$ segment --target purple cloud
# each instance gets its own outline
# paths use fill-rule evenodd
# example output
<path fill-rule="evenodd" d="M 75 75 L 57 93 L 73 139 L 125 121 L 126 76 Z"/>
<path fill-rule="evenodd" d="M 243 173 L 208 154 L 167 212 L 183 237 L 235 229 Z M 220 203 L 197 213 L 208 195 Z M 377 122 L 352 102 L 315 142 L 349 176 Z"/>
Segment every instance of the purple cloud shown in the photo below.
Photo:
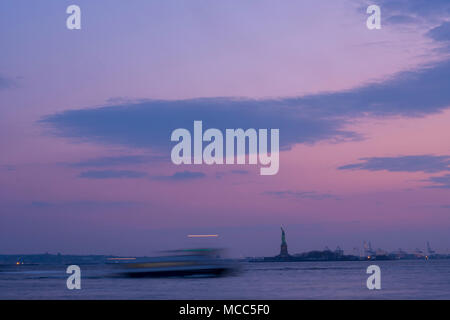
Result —
<path fill-rule="evenodd" d="M 364 162 L 345 165 L 337 168 L 340 170 L 358 170 L 379 171 L 384 170 L 394 172 L 423 172 L 432 173 L 446 171 L 450 171 L 450 156 L 417 155 L 412 156 L 382 157 L 360 158 Z"/>

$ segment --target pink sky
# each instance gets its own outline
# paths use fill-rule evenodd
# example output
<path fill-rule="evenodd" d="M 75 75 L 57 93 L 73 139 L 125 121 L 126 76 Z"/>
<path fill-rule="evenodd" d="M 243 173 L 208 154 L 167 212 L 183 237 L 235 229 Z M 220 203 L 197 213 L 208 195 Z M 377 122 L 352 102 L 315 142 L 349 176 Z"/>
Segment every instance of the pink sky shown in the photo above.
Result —
<path fill-rule="evenodd" d="M 442 176 L 445 172 L 403 172 L 356 170 L 337 170 L 341 166 L 357 163 L 363 158 L 417 155 L 445 156 L 450 154 L 449 133 L 450 110 L 419 117 L 389 116 L 354 117 L 345 129 L 362 135 L 362 140 L 339 142 L 325 140 L 310 144 L 298 144 L 280 154 L 280 172 L 275 176 L 260 176 L 256 166 L 177 168 L 169 162 L 122 165 L 119 169 L 143 171 L 150 176 L 167 175 L 184 170 L 203 171 L 207 178 L 177 182 L 146 179 L 83 179 L 78 176 L 84 169 L 69 164 L 101 157 L 149 154 L 152 150 L 115 144 L 101 144 L 89 140 L 82 142 L 50 134 L 38 121 L 43 117 L 67 110 L 100 107 L 112 98 L 186 99 L 200 97 L 293 97 L 352 89 L 373 82 L 382 82 L 401 71 L 413 70 L 427 63 L 446 59 L 437 43 L 425 35 L 432 26 L 430 21 L 419 25 L 383 25 L 382 30 L 370 31 L 365 26 L 366 14 L 351 1 L 310 3 L 288 1 L 276 5 L 270 1 L 251 3 L 220 3 L 208 4 L 197 2 L 175 6 L 141 2 L 128 6 L 113 2 L 110 9 L 80 0 L 85 18 L 82 31 L 68 31 L 64 25 L 64 4 L 46 4 L 39 8 L 32 5 L 23 10 L 19 5 L 2 4 L 12 15 L 0 25 L 5 41 L 0 67 L 0 75 L 13 79 L 14 85 L 0 91 L 0 147 L 3 151 L 0 160 L 0 202 L 2 209 L 0 220 L 0 253 L 57 251 L 80 253 L 149 254 L 156 249 L 188 245 L 184 235 L 194 230 L 223 232 L 219 244 L 230 247 L 235 255 L 276 254 L 278 249 L 279 225 L 285 225 L 293 249 L 304 250 L 340 245 L 348 250 L 368 239 L 391 250 L 401 246 L 412 249 L 430 240 L 437 250 L 445 251 L 450 245 L 449 188 L 426 188 L 429 176 Z M 319 197 L 271 196 L 267 192 L 288 190 L 295 192 L 312 192 Z M 216 173 L 235 169 L 248 170 L 247 174 L 228 174 L 217 180 Z M 353 233 L 355 222 L 361 227 Z"/>

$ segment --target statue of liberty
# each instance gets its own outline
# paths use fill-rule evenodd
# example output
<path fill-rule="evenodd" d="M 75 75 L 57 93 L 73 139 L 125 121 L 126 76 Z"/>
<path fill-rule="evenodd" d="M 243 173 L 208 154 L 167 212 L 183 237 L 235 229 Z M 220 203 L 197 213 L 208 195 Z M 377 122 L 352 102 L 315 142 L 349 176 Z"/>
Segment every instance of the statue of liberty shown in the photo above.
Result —
<path fill-rule="evenodd" d="M 282 238 L 281 241 L 282 239 L 282 244 L 286 244 L 285 233 L 284 229 L 281 227 L 282 234 Z"/>
<path fill-rule="evenodd" d="M 279 257 L 285 258 L 289 257 L 286 240 L 286 237 L 284 229 L 281 227 L 282 234 L 281 238 L 281 242 L 280 253 Z"/>

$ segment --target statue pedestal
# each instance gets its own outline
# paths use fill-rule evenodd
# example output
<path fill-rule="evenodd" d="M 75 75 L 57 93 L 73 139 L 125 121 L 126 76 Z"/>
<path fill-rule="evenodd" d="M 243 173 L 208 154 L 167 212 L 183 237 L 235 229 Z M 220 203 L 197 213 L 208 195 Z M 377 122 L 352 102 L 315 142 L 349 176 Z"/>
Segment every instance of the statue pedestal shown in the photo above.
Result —
<path fill-rule="evenodd" d="M 287 257 L 289 256 L 287 248 L 287 244 L 286 243 L 282 243 L 284 244 L 281 244 L 280 255 L 278 256 L 283 257 Z"/>

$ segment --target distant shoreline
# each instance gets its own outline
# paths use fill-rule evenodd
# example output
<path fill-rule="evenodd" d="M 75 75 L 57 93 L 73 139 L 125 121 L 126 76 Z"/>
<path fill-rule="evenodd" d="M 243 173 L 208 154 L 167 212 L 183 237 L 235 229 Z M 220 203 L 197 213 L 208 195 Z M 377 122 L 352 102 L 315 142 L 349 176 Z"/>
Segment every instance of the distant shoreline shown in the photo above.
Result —
<path fill-rule="evenodd" d="M 241 262 L 255 263 L 272 262 L 340 262 L 357 261 L 361 262 L 368 261 L 382 261 L 415 260 L 435 260 L 450 259 L 450 255 L 437 254 L 429 256 L 416 256 L 411 254 L 403 257 L 387 256 L 389 255 L 366 257 L 362 257 L 350 255 L 336 255 L 326 251 L 314 251 L 296 255 L 290 255 L 283 257 L 279 256 L 267 257 L 251 257 L 236 259 L 225 259 Z M 0 265 L 25 265 L 78 264 L 82 265 L 91 264 L 105 264 L 109 259 L 122 258 L 125 256 L 105 255 L 92 255 L 54 254 L 46 253 L 44 254 L 4 254 L 0 255 Z M 148 256 L 136 256 L 136 258 L 152 258 Z"/>

